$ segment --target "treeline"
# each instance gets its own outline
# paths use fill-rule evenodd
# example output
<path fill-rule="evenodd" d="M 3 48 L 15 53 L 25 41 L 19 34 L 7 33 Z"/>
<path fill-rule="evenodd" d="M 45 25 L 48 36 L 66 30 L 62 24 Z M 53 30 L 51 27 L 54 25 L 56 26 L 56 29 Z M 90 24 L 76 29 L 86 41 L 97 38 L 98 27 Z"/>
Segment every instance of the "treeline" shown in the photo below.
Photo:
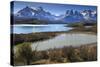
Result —
<path fill-rule="evenodd" d="M 67 46 L 69 47 L 57 48 L 52 49 L 41 51 L 37 51 L 37 46 L 32 52 L 32 48 L 31 48 L 29 43 L 23 43 L 23 44 L 19 46 L 18 50 L 15 54 L 14 57 L 14 65 L 23 65 L 38 64 L 46 64 L 50 63 L 49 64 L 52 62 L 53 63 L 64 63 L 75 62 L 79 62 L 92 61 L 96 61 L 97 59 L 97 48 L 96 44 L 85 45 L 77 47 Z M 45 61 L 41 61 L 40 63 L 40 60 L 47 60 Z M 49 62 L 46 61 L 49 60 Z"/>

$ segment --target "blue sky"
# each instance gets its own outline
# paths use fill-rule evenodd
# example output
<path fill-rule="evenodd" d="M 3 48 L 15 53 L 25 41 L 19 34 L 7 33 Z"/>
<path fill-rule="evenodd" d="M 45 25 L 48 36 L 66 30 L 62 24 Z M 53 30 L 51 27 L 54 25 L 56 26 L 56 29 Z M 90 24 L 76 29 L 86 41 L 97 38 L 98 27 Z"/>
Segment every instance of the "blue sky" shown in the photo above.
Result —
<path fill-rule="evenodd" d="M 27 6 L 29 6 L 33 8 L 40 7 L 40 6 L 43 7 L 44 10 L 51 13 L 55 15 L 61 15 L 65 13 L 67 11 L 65 10 L 70 10 L 71 9 L 80 11 L 85 10 L 90 10 L 88 9 L 93 10 L 97 10 L 97 7 L 96 6 L 92 6 L 78 5 L 64 4 L 55 4 L 43 3 L 29 2 L 15 1 L 14 2 L 14 13 L 15 13 Z"/>

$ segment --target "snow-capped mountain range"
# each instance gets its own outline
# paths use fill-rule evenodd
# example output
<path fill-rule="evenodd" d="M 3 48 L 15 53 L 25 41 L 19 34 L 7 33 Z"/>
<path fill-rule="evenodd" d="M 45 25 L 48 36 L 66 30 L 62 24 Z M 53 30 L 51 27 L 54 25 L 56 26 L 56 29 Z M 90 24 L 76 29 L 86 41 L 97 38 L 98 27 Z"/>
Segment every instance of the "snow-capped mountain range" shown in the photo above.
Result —
<path fill-rule="evenodd" d="M 33 18 L 40 20 L 53 21 L 57 21 L 55 22 L 60 21 L 63 23 L 77 22 L 84 21 L 92 21 L 90 20 L 96 21 L 97 19 L 97 11 L 87 10 L 80 11 L 74 10 L 70 9 L 72 10 L 66 10 L 66 13 L 64 15 L 56 16 L 50 13 L 51 12 L 46 12 L 42 7 L 34 8 L 33 8 L 26 6 L 26 7 L 20 10 L 15 14 L 14 15 L 14 20 L 18 20 L 29 19 L 35 19 Z"/>

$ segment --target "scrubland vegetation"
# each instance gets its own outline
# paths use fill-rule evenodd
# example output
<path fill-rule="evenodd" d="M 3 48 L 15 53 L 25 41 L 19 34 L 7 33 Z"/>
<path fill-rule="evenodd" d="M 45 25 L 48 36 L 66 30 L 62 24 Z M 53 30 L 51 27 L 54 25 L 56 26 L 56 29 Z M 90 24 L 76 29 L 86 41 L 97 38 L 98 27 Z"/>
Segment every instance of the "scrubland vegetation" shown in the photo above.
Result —
<path fill-rule="evenodd" d="M 90 44 L 74 47 L 70 46 L 66 47 L 67 46 L 60 48 L 58 48 L 50 49 L 42 51 L 37 51 L 36 48 L 37 50 L 37 46 L 33 51 L 31 47 L 30 48 L 30 43 L 22 43 L 22 45 L 20 45 L 17 51 L 14 56 L 14 64 L 17 65 L 27 65 L 34 64 L 32 65 L 37 64 L 48 64 L 52 63 L 50 64 L 55 63 L 62 63 L 77 62 L 92 61 L 96 61 L 97 59 L 97 48 L 96 43 L 92 44 Z"/>
<path fill-rule="evenodd" d="M 55 37 L 57 34 L 58 33 L 32 33 L 28 34 L 11 34 L 13 37 L 13 41 L 14 45 L 15 45 L 25 42 L 32 42 L 41 41 Z"/>
<path fill-rule="evenodd" d="M 97 33 L 97 23 L 96 22 L 92 23 L 77 23 L 79 22 L 76 23 L 68 24 L 69 27 L 73 27 L 74 29 L 70 30 L 76 32 L 74 31 L 78 32 L 76 31 L 83 32 L 88 32 Z"/>

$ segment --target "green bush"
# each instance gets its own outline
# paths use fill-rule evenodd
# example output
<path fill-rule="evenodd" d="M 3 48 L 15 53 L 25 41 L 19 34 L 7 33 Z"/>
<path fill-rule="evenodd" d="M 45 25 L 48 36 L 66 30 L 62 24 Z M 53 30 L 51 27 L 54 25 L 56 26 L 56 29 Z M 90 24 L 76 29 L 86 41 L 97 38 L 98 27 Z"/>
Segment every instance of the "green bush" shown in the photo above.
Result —
<path fill-rule="evenodd" d="M 33 57 L 33 52 L 31 48 L 30 43 L 27 43 L 25 42 L 23 43 L 18 46 L 18 50 L 17 55 L 18 53 L 18 58 L 23 60 L 25 63 L 25 64 L 29 65 L 33 59 L 34 55 Z"/>

